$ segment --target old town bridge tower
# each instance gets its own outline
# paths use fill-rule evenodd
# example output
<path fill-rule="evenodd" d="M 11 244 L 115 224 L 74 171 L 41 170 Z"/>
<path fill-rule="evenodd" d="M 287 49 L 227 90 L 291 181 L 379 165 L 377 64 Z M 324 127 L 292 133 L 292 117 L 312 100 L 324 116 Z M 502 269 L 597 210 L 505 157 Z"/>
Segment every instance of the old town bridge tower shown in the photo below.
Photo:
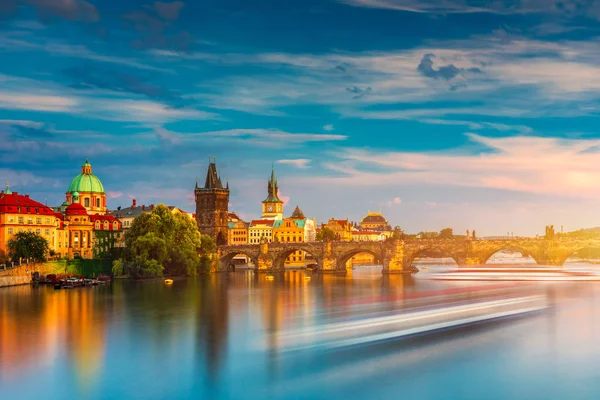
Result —
<path fill-rule="evenodd" d="M 196 181 L 195 193 L 196 211 L 196 219 L 199 231 L 203 234 L 211 236 L 217 245 L 226 245 L 228 236 L 228 222 L 229 186 L 223 187 L 221 180 L 217 172 L 216 163 L 216 158 L 209 165 L 204 187 L 200 187 Z"/>

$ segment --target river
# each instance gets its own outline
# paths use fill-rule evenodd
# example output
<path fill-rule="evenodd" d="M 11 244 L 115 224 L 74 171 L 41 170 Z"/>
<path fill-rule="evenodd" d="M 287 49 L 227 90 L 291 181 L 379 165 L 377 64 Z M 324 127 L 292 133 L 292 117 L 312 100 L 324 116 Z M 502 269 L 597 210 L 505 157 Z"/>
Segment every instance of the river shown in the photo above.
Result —
<path fill-rule="evenodd" d="M 379 268 L 357 267 L 348 277 L 311 275 L 303 271 L 288 271 L 269 282 L 264 275 L 245 271 L 193 279 L 182 279 L 169 286 L 160 281 L 115 281 L 109 286 L 54 291 L 51 286 L 0 288 L 0 399 L 421 399 L 600 399 L 600 283 L 519 283 L 506 290 L 533 289 L 552 294 L 553 308 L 523 317 L 413 338 L 339 350 L 306 349 L 289 353 L 281 348 L 282 331 L 320 325 L 342 318 L 349 319 L 380 312 L 392 312 L 410 299 L 437 292 L 436 301 L 444 301 L 443 291 L 481 289 L 490 283 L 429 281 L 426 271 L 414 276 L 381 276 Z"/>

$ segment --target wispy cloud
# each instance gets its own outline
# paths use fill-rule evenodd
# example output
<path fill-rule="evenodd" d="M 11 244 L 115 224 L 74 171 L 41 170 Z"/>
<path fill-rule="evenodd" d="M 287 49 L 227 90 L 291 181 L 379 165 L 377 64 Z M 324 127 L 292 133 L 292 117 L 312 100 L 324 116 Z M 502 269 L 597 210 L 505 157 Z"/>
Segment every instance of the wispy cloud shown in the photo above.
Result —
<path fill-rule="evenodd" d="M 75 110 L 79 103 L 76 98 L 56 95 L 43 95 L 25 94 L 0 92 L 0 108 L 9 109 L 20 109 L 51 112 L 69 112 Z"/>
<path fill-rule="evenodd" d="M 374 153 L 362 150 L 348 150 L 338 154 L 339 161 L 327 165 L 328 169 L 337 172 L 338 177 L 320 178 L 314 179 L 323 183 L 359 186 L 380 186 L 414 184 L 441 186 L 473 187 L 565 196 L 573 196 L 600 197 L 600 168 L 594 161 L 600 153 L 600 140 L 572 140 L 526 136 L 491 138 L 469 133 L 470 142 L 483 146 L 484 151 L 475 153 L 454 152 L 430 153 L 426 152 L 416 153 L 400 152 Z"/>
<path fill-rule="evenodd" d="M 443 1 L 435 0 L 338 0 L 342 3 L 354 6 L 362 7 L 387 9 L 419 13 L 444 14 L 460 13 L 458 14 L 477 13 L 508 14 L 526 14 L 530 13 L 545 14 L 559 14 L 566 17 L 589 16 L 598 18 L 600 9 L 597 3 L 576 0 L 556 1 L 515 1 L 493 2 L 483 2 L 475 0 L 447 0 Z"/>
<path fill-rule="evenodd" d="M 344 141 L 348 137 L 344 135 L 334 134 L 308 133 L 295 133 L 283 131 L 276 129 L 233 129 L 226 130 L 207 132 L 195 134 L 207 137 L 211 137 L 220 140 L 240 140 L 245 142 L 263 145 L 273 147 L 279 147 L 294 144 L 296 145 L 308 142 Z"/>
<path fill-rule="evenodd" d="M 277 163 L 280 164 L 285 164 L 292 165 L 298 168 L 305 169 L 303 168 L 308 168 L 311 161 L 310 159 L 286 159 L 282 160 L 278 160 Z"/>

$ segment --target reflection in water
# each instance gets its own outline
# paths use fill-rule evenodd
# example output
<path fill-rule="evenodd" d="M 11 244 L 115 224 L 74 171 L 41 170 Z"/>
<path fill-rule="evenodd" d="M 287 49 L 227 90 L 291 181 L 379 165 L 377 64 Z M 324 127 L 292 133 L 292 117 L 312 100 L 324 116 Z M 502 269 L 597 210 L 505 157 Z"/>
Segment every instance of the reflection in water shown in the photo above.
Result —
<path fill-rule="evenodd" d="M 379 397 L 395 398 L 400 390 L 405 398 L 447 399 L 452 398 L 531 399 L 530 385 L 543 389 L 533 397 L 558 398 L 598 398 L 600 388 L 591 372 L 600 360 L 600 346 L 596 342 L 600 312 L 597 306 L 599 284 L 530 284 L 432 281 L 409 275 L 381 275 L 380 268 L 358 267 L 345 276 L 315 274 L 304 271 L 286 271 L 267 281 L 264 274 L 247 271 L 177 281 L 169 287 L 158 281 L 134 282 L 115 281 L 111 286 L 55 291 L 50 287 L 19 287 L 0 289 L 0 383 L 3 398 L 60 398 L 113 399 L 280 398 L 311 399 L 332 398 L 361 399 Z M 543 314 L 405 340 L 330 352 L 310 349 L 288 354 L 283 347 L 286 332 L 379 316 L 417 307 L 438 307 L 442 304 L 469 304 L 487 296 L 496 298 L 541 291 L 557 307 Z M 569 370 L 560 364 L 570 362 Z"/>

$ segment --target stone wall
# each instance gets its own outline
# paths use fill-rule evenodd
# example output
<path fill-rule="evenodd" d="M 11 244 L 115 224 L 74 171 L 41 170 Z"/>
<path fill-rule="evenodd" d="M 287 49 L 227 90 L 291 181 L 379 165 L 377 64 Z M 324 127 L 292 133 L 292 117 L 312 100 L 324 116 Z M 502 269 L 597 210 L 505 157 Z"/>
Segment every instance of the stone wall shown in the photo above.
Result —
<path fill-rule="evenodd" d="M 46 275 L 53 272 L 52 266 L 47 263 L 32 263 L 26 264 L 5 270 L 0 270 L 0 287 L 28 284 L 31 282 L 31 277 L 34 272 L 38 272 L 42 275 Z"/>
<path fill-rule="evenodd" d="M 61 260 L 49 261 L 45 263 L 32 263 L 23 265 L 5 270 L 0 270 L 0 287 L 28 284 L 30 283 L 33 272 L 39 272 L 40 276 L 44 276 L 50 274 L 62 274 L 66 273 L 71 275 L 84 276 L 89 277 L 100 274 L 111 274 L 112 262 L 108 260 L 88 260 L 79 259 L 75 260 Z"/>

